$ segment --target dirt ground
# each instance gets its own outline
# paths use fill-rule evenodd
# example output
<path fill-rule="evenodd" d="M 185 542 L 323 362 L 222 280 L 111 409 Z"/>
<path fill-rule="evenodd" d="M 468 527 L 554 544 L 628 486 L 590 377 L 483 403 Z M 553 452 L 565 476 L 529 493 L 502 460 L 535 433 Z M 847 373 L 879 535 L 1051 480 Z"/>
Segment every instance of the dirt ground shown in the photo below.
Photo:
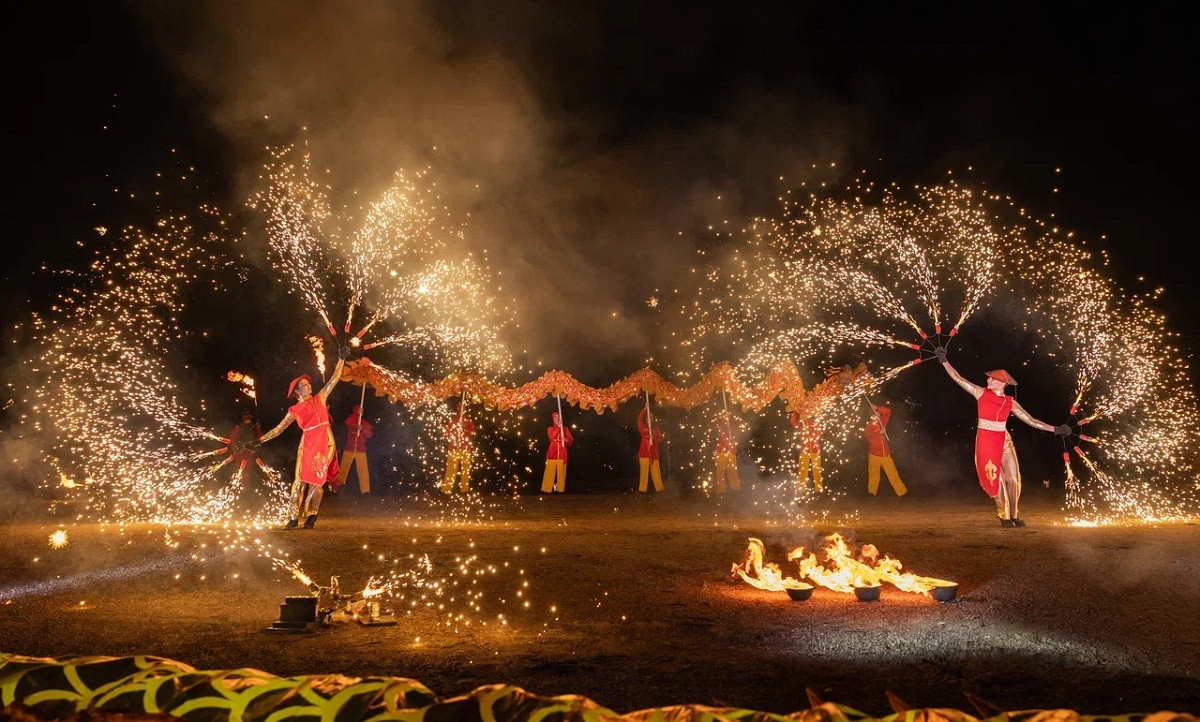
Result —
<path fill-rule="evenodd" d="M 1062 525 L 1057 507 L 1026 508 L 1026 529 L 1000 528 L 986 502 L 884 497 L 830 503 L 813 523 L 795 523 L 755 502 L 753 491 L 736 501 L 626 494 L 533 496 L 464 509 L 453 515 L 397 500 L 343 495 L 327 501 L 316 530 L 234 533 L 142 526 L 68 525 L 69 545 L 56 550 L 46 543 L 57 522 L 27 521 L 0 526 L 0 651 L 39 656 L 148 654 L 175 659 L 201 669 L 255 668 L 280 676 L 325 673 L 411 677 L 445 697 L 505 681 L 541 695 L 581 694 L 620 713 L 669 704 L 727 705 L 784 713 L 808 708 L 806 690 L 877 716 L 890 713 L 886 690 L 916 707 L 951 707 L 975 713 L 964 691 L 1004 709 L 1066 708 L 1090 715 L 1171 710 L 1200 714 L 1200 536 L 1197 525 L 1076 528 Z M 900 560 L 908 572 L 958 581 L 959 597 L 948 604 L 886 586 L 878 603 L 819 588 L 807 602 L 753 588 L 729 574 L 753 536 L 767 543 L 767 559 L 794 573 L 785 552 L 835 531 Z M 354 621 L 298 634 L 267 632 L 285 597 L 308 593 L 291 575 L 272 566 L 263 553 L 296 560 L 319 584 L 338 574 L 344 592 L 361 588 L 372 574 L 397 573 L 396 625 L 367 627 Z"/>

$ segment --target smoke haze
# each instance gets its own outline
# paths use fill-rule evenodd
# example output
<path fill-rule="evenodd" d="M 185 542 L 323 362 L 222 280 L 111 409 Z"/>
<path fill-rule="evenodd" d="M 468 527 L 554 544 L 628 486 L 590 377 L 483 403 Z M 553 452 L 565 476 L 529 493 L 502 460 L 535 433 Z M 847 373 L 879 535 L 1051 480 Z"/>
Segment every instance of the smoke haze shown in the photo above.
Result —
<path fill-rule="evenodd" d="M 254 177 L 265 145 L 305 141 L 335 190 L 355 190 L 364 201 L 374 198 L 396 170 L 429 166 L 445 201 L 466 217 L 468 245 L 490 248 L 489 259 L 521 321 L 521 337 L 510 341 L 533 362 L 569 370 L 582 378 L 621 376 L 650 361 L 668 335 L 663 314 L 648 307 L 650 297 L 664 298 L 690 269 L 695 231 L 741 213 L 773 207 L 775 179 L 802 180 L 812 167 L 845 160 L 847 145 L 863 134 L 863 115 L 811 88 L 788 87 L 788 100 L 723 69 L 717 59 L 726 38 L 687 20 L 607 12 L 586 4 L 573 13 L 550 13 L 536 3 L 265 2 L 261 3 L 137 4 L 161 55 L 177 70 L 183 93 L 201 96 L 216 128 L 232 143 L 245 179 Z M 680 117 L 673 105 L 699 86 L 707 86 L 717 101 L 705 121 Z M 727 32 L 787 33 L 763 18 L 733 15 Z M 614 100 L 633 109 L 614 112 Z M 637 126 L 622 112 L 638 113 Z"/>

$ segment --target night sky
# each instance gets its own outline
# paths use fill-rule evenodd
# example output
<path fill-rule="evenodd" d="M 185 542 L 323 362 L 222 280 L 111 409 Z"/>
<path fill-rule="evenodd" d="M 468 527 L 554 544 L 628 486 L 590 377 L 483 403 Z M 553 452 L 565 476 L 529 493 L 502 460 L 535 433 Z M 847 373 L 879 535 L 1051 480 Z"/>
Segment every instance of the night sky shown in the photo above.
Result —
<path fill-rule="evenodd" d="M 906 8 L 896 4 L 781 3 L 705 11 L 686 3 L 522 2 L 340 3 L 34 3 L 16 12 L 5 51 L 11 84 L 4 124 L 10 161 L 3 222 L 16 249 L 3 271 L 5 331 L 51 301 L 55 288 L 38 269 L 84 263 L 98 224 L 115 228 L 209 195 L 222 206 L 235 207 L 264 146 L 306 135 L 340 184 L 370 190 L 398 166 L 430 162 L 445 174 L 451 194 L 478 185 L 476 216 L 515 285 L 531 290 L 525 311 L 539 331 L 530 342 L 548 363 L 603 385 L 641 366 L 651 338 L 644 300 L 666 289 L 689 258 L 676 232 L 716 212 L 707 199 L 723 194 L 721 213 L 736 217 L 769 209 L 782 177 L 797 179 L 816 163 L 900 183 L 978 180 L 1110 251 L 1113 275 L 1132 291 L 1164 286 L 1163 307 L 1188 343 L 1200 320 L 1188 289 L 1194 263 L 1190 163 L 1193 151 L 1194 42 L 1182 17 L 1166 5 L 1142 4 L 1111 12 L 1094 4 L 1054 10 L 998 4 Z M 155 172 L 193 164 L 196 197 L 163 197 L 155 209 L 128 202 L 127 194 L 152 186 Z M 622 324 L 600 321 L 618 310 Z"/>

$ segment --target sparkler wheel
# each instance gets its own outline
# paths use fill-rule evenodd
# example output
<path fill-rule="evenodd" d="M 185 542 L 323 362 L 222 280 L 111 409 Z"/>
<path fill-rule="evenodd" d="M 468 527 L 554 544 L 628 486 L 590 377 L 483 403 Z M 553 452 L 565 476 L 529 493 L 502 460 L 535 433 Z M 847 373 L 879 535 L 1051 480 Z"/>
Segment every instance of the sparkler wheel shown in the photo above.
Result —
<path fill-rule="evenodd" d="M 813 595 L 814 587 L 810 585 L 806 585 L 798 588 L 788 587 L 786 588 L 786 592 L 789 598 L 794 601 L 803 601 L 808 600 Z"/>
<path fill-rule="evenodd" d="M 878 585 L 870 586 L 855 587 L 854 591 L 856 598 L 860 601 L 875 601 L 879 600 L 882 586 Z"/>

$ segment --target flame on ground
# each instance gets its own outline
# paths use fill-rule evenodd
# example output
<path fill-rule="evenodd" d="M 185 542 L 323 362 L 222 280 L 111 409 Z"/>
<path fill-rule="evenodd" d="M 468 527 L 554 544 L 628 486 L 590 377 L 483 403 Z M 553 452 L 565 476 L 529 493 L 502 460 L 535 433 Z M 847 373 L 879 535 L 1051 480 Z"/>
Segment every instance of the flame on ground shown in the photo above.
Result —
<path fill-rule="evenodd" d="M 891 584 L 901 591 L 928 595 L 936 587 L 954 586 L 954 582 L 902 572 L 903 564 L 898 560 L 885 555 L 881 558 L 875 545 L 865 544 L 856 552 L 840 534 L 835 533 L 825 537 L 827 544 L 820 552 L 806 552 L 803 547 L 796 547 L 787 554 L 788 561 L 797 561 L 800 578 L 786 576 L 777 564 L 765 561 L 764 546 L 760 539 L 750 538 L 744 561 L 733 565 L 731 573 L 757 588 L 769 591 L 779 591 L 810 586 L 800 579 L 807 579 L 824 588 L 843 593 L 853 593 L 855 588 L 879 586 L 883 583 Z"/>

